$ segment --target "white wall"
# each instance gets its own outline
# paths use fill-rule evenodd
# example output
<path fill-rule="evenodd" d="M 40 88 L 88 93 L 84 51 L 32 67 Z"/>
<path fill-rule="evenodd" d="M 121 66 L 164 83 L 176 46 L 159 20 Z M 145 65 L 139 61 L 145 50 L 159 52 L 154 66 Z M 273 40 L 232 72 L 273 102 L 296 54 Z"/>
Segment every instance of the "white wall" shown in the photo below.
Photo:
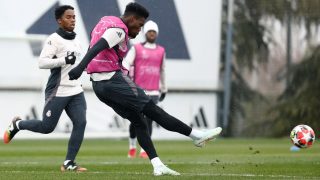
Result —
<path fill-rule="evenodd" d="M 203 120 L 200 116 L 199 108 L 202 107 L 204 111 L 205 119 L 208 128 L 216 127 L 216 108 L 214 103 L 217 97 L 213 94 L 176 93 L 170 93 L 163 102 L 158 104 L 167 112 L 189 125 L 193 124 L 195 125 L 194 117 L 197 116 L 200 120 L 200 126 L 193 126 L 200 129 L 207 128 L 202 124 Z M 87 118 L 86 137 L 127 137 L 129 121 L 120 118 L 115 114 L 113 110 L 98 100 L 92 91 L 86 91 L 85 95 L 87 103 Z M 43 93 L 37 92 L 20 92 L 0 91 L 0 107 L 1 111 L 0 116 L 0 134 L 2 135 L 14 116 L 19 116 L 24 119 L 28 116 L 32 119 L 35 119 L 30 109 L 34 106 L 38 118 L 42 118 L 42 111 L 44 104 L 44 97 Z M 37 138 L 46 137 L 44 138 L 68 137 L 70 133 L 66 133 L 66 125 L 72 126 L 71 122 L 67 115 L 64 112 L 53 134 L 45 135 L 23 131 L 17 135 L 17 138 Z M 153 138 L 160 139 L 165 139 L 182 138 L 184 137 L 176 133 L 170 132 L 159 127 L 154 124 Z M 118 121 L 119 126 L 118 127 L 114 117 L 121 119 Z"/>

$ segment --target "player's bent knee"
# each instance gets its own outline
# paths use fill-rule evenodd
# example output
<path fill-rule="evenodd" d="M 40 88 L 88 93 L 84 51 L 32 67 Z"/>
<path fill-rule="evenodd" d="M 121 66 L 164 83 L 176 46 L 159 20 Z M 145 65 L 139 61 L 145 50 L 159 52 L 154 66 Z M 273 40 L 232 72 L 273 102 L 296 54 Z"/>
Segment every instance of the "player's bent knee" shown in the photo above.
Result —
<path fill-rule="evenodd" d="M 53 132 L 54 130 L 54 128 L 46 128 L 43 130 L 43 134 L 49 134 Z"/>
<path fill-rule="evenodd" d="M 53 132 L 55 128 L 55 126 L 50 126 L 46 125 L 48 126 L 43 126 L 42 131 L 43 134 L 48 134 Z"/>

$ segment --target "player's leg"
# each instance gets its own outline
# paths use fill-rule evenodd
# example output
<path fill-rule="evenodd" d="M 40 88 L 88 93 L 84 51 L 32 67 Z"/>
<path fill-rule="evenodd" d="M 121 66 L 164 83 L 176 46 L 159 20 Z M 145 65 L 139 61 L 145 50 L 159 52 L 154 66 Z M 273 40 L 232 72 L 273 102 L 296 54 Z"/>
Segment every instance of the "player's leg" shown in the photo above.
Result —
<path fill-rule="evenodd" d="M 155 176 L 168 175 L 179 175 L 181 174 L 165 166 L 158 156 L 155 149 L 149 133 L 145 119 L 141 113 L 136 114 L 136 112 L 132 112 L 126 119 L 130 120 L 134 127 L 136 131 L 138 141 L 142 149 L 143 148 L 144 149 L 148 156 L 154 169 L 153 173 Z"/>
<path fill-rule="evenodd" d="M 153 129 L 152 125 L 153 121 L 152 119 L 147 117 L 148 116 L 145 116 L 147 120 L 150 137 L 152 135 L 152 131 Z M 151 98 L 151 99 L 156 105 L 159 101 L 159 96 L 155 96 L 153 95 L 149 97 Z"/>
<path fill-rule="evenodd" d="M 152 123 L 153 121 L 149 118 L 145 116 L 144 117 L 145 121 L 146 120 L 148 132 L 151 138 L 152 132 Z M 141 147 L 139 155 L 140 159 L 141 158 L 147 159 L 148 157 L 148 156 L 144 149 Z"/>
<path fill-rule="evenodd" d="M 214 139 L 221 133 L 222 129 L 222 128 L 219 127 L 205 131 L 201 131 L 193 129 L 181 121 L 174 117 L 169 114 L 159 107 L 153 102 L 149 101 L 144 107 L 142 112 L 147 116 L 152 119 L 160 125 L 166 129 L 170 131 L 177 132 L 186 136 L 188 136 L 194 140 L 194 142 L 195 146 L 200 147 L 204 146 L 207 141 Z"/>
<path fill-rule="evenodd" d="M 138 91 L 134 85 L 134 83 L 128 78 L 125 80 L 121 73 L 117 72 L 110 80 L 106 81 L 92 82 L 94 91 L 97 97 L 103 102 L 114 109 L 119 115 L 131 121 L 135 128 L 139 144 L 145 149 L 154 168 L 154 175 L 166 175 L 164 174 L 173 175 L 178 175 L 180 174 L 170 169 L 163 164 L 157 155 L 156 151 L 149 135 L 146 124 L 139 110 L 136 109 L 143 109 L 143 102 L 148 102 L 149 99 L 141 89 Z M 142 92 L 144 99 L 140 99 L 140 101 L 136 103 L 137 96 Z"/>
<path fill-rule="evenodd" d="M 151 137 L 152 136 L 152 132 L 153 128 L 152 123 L 153 123 L 152 119 L 151 119 L 146 116 L 143 116 L 147 119 L 146 120 L 148 126 L 148 130 Z M 142 147 L 139 154 L 139 157 L 144 158 L 148 158 L 148 156 L 144 149 Z M 152 101 L 156 104 L 159 102 L 159 96 L 155 95 L 151 95 L 150 97 Z"/>
<path fill-rule="evenodd" d="M 130 121 L 136 132 L 137 138 L 138 141 L 141 147 L 142 148 L 146 150 L 150 155 L 150 159 L 151 159 L 158 156 L 155 149 L 152 141 L 151 140 L 148 130 L 147 124 L 142 114 L 131 111 L 130 114 L 127 114 L 125 115 L 129 121 Z"/>
<path fill-rule="evenodd" d="M 136 139 L 137 141 L 135 129 L 132 123 L 130 123 L 129 128 L 129 145 L 128 158 L 135 158 L 136 154 Z"/>
<path fill-rule="evenodd" d="M 23 120 L 19 117 L 15 117 L 6 131 L 4 137 L 4 141 L 5 143 L 9 143 L 16 133 L 20 130 L 27 130 L 40 133 L 47 134 L 52 132 L 55 128 L 57 124 L 63 110 L 68 101 L 68 97 L 54 97 L 49 101 L 47 102 L 44 108 L 43 113 L 43 120 Z"/>
<path fill-rule="evenodd" d="M 193 129 L 181 121 L 167 113 L 155 104 L 145 93 L 140 87 L 136 86 L 134 82 L 128 77 L 118 72 L 107 82 L 111 85 L 104 88 L 107 90 L 110 97 L 121 97 L 116 99 L 117 103 L 123 106 L 133 110 L 137 112 L 142 112 L 148 117 L 155 121 L 167 130 L 177 132 L 193 139 L 196 146 L 201 147 L 208 141 L 216 138 L 220 134 L 222 130 L 220 127 L 208 130 L 204 132 L 197 130 Z"/>
<path fill-rule="evenodd" d="M 145 116 L 144 116 L 146 120 L 149 134 L 150 134 L 151 137 L 152 135 L 153 127 L 152 126 L 153 120 Z"/>
<path fill-rule="evenodd" d="M 135 130 L 137 137 L 140 146 L 146 150 L 150 158 L 158 157 L 154 147 L 149 134 L 146 123 L 142 116 L 142 114 L 135 111 L 131 109 L 124 107 L 124 105 L 118 103 L 117 100 L 121 97 L 117 98 L 118 94 L 114 94 L 110 95 L 112 93 L 110 92 L 106 93 L 102 90 L 104 82 L 96 82 L 92 83 L 94 84 L 93 88 L 98 98 L 103 102 L 109 106 L 118 114 L 122 117 L 129 120 Z"/>
<path fill-rule="evenodd" d="M 22 130 L 27 130 L 40 133 L 47 134 L 51 133 L 55 128 L 64 109 L 68 102 L 70 98 L 71 97 L 55 97 L 53 98 L 47 102 L 44 108 L 42 116 L 44 120 L 22 120 L 17 123 L 19 129 Z"/>
<path fill-rule="evenodd" d="M 146 150 L 150 158 L 158 157 L 157 155 L 150 137 L 147 126 L 146 121 L 140 111 L 145 103 L 151 100 L 144 92 L 141 88 L 137 88 L 130 78 L 124 75 L 120 72 L 117 72 L 110 80 L 106 81 L 93 82 L 93 88 L 95 93 L 100 100 L 109 106 L 112 107 L 115 112 L 124 118 L 128 119 L 132 124 L 135 130 L 140 146 Z M 140 97 L 138 102 L 137 97 Z"/>
<path fill-rule="evenodd" d="M 71 98 L 65 109 L 65 110 L 67 114 L 70 118 L 73 124 L 73 128 L 71 134 L 68 144 L 68 148 L 66 158 L 62 166 L 61 167 L 61 171 L 67 171 L 65 170 L 82 172 L 87 170 L 87 169 L 80 166 L 75 163 L 75 159 L 81 146 L 83 140 L 85 128 L 86 126 L 86 103 L 84 95 L 84 93 L 80 93 L 71 97 Z"/>

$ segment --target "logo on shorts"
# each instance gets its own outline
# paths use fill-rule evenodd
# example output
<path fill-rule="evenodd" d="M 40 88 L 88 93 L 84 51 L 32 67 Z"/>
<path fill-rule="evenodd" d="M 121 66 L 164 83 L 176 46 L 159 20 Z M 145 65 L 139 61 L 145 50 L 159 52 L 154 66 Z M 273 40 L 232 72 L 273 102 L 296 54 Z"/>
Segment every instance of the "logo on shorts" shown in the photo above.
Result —
<path fill-rule="evenodd" d="M 46 114 L 47 117 L 50 117 L 51 115 L 51 110 L 48 110 Z"/>

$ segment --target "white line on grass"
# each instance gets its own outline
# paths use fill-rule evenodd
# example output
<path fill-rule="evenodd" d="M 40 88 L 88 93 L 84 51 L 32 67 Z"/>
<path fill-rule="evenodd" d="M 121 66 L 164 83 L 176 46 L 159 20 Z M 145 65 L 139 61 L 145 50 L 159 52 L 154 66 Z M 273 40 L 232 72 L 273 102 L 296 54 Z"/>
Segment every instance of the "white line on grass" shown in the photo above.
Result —
<path fill-rule="evenodd" d="M 13 164 L 41 164 L 38 162 L 22 162 L 18 161 L 20 162 L 0 162 L 0 164 L 8 165 Z"/>
<path fill-rule="evenodd" d="M 172 161 L 168 161 L 170 162 L 165 162 L 165 164 L 189 164 L 196 165 L 194 164 L 203 165 L 218 164 L 220 163 L 215 161 L 211 162 L 195 161 L 190 161 L 184 162 L 178 161 L 180 162 L 176 161 L 178 162 Z M 140 161 L 138 162 L 133 160 L 133 161 L 120 162 L 118 161 L 113 161 L 99 162 L 99 164 L 109 165 L 120 164 L 150 164 L 150 162 L 146 160 L 147 161 Z M 227 164 L 225 163 L 224 163 L 222 164 Z"/>
<path fill-rule="evenodd" d="M 150 164 L 150 162 L 146 160 L 147 161 L 138 161 L 140 162 L 134 161 L 130 161 L 124 162 L 114 161 L 98 162 L 98 164 L 108 165 L 123 164 L 128 164 L 126 165 L 135 164 Z M 182 161 L 178 162 L 166 162 L 165 164 L 193 164 L 204 165 L 217 164 L 219 163 L 214 162 L 210 162 L 196 161 L 180 162 Z M 0 162 L 0 164 L 6 165 L 15 164 L 40 164 L 40 162 L 35 162 L 23 161 L 13 162 L 7 161 L 9 162 Z"/>
<path fill-rule="evenodd" d="M 281 178 L 300 179 L 306 179 L 304 178 L 313 179 L 320 179 L 320 177 L 318 176 L 313 177 L 299 176 L 279 175 L 261 174 L 260 175 L 254 174 L 242 174 L 222 173 L 181 173 L 181 176 L 206 176 L 225 177 L 257 177 L 276 178 Z M 79 174 L 85 173 L 83 174 L 104 174 L 129 175 L 152 175 L 152 173 L 136 172 L 116 172 L 98 171 L 86 171 L 88 172 L 83 172 Z M 5 170 L 7 171 L 0 171 L 0 172 L 7 173 L 26 173 L 31 174 L 35 173 L 36 174 L 47 173 L 45 174 L 50 173 L 54 174 L 57 173 L 61 173 L 58 171 L 9 171 Z M 64 172 L 67 173 L 69 172 Z"/>

